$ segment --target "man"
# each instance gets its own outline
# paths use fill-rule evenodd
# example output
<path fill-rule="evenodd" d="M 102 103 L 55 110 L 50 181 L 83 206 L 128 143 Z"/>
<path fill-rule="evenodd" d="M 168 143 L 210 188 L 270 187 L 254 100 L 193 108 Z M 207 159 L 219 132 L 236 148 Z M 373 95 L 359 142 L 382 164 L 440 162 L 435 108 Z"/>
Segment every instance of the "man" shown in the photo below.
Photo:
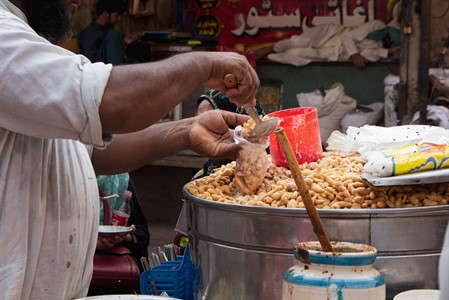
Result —
<path fill-rule="evenodd" d="M 238 107 L 233 103 L 229 99 L 225 94 L 219 91 L 215 90 L 208 90 L 207 92 L 199 96 L 197 102 L 198 106 L 197 113 L 200 114 L 212 110 L 217 109 L 234 112 L 247 115 L 247 113 L 244 108 Z M 220 167 L 224 163 L 221 161 L 216 161 L 208 159 L 203 166 L 203 168 L 194 175 L 193 179 L 197 179 L 197 178 L 210 175 L 216 168 Z M 256 101 L 256 108 L 258 115 L 265 116 L 266 114 L 262 106 Z"/>
<path fill-rule="evenodd" d="M 180 54 L 163 61 L 152 63 L 115 66 L 102 63 L 92 63 L 84 56 L 75 54 L 55 45 L 70 37 L 71 15 L 78 8 L 79 0 L 0 0 L 0 246 L 0 299 L 70 299 L 86 296 L 92 273 L 92 260 L 97 240 L 99 217 L 97 175 L 107 175 L 130 171 L 162 157 L 186 149 L 217 159 L 235 159 L 239 147 L 233 141 L 230 126 L 244 123 L 248 117 L 234 113 L 216 110 L 189 119 L 153 125 L 190 94 L 202 86 L 223 91 L 236 105 L 255 104 L 255 94 L 260 83 L 255 71 L 244 57 L 235 53 L 201 52 Z M 226 89 L 222 79 L 232 72 L 239 80 L 238 88 Z"/>
<path fill-rule="evenodd" d="M 127 5 L 125 0 L 99 0 L 97 4 L 97 16 L 87 27 L 80 31 L 77 38 L 80 52 L 93 62 L 99 62 L 110 63 L 115 65 L 122 64 L 127 62 L 126 53 L 127 45 L 133 42 L 134 40 L 131 35 L 127 35 L 124 39 L 120 33 L 114 27 L 120 20 L 121 15 L 126 11 Z"/>
<path fill-rule="evenodd" d="M 315 61 L 352 61 L 355 67 L 360 68 L 364 68 L 369 61 L 375 61 L 388 58 L 398 54 L 400 33 L 399 29 L 391 26 L 387 26 L 382 20 L 375 20 L 354 28 L 346 27 L 339 24 L 325 24 L 309 28 L 299 35 L 294 35 L 288 39 L 282 40 L 276 43 L 268 50 L 263 51 L 268 52 L 273 51 L 267 57 L 268 59 L 282 63 L 298 66 L 303 66 Z"/>
<path fill-rule="evenodd" d="M 299 35 L 294 35 L 288 39 L 279 41 L 272 46 L 260 49 L 257 54 L 260 57 L 266 57 L 271 60 L 287 64 L 292 64 L 296 66 L 303 66 L 315 61 L 352 61 L 353 65 L 360 69 L 365 67 L 367 63 L 397 56 L 400 49 L 401 0 L 393 0 L 389 2 L 389 13 L 385 20 L 387 24 L 381 20 L 373 20 L 365 23 L 357 27 L 347 27 L 340 24 L 324 24 L 309 28 L 305 28 L 303 33 Z"/>

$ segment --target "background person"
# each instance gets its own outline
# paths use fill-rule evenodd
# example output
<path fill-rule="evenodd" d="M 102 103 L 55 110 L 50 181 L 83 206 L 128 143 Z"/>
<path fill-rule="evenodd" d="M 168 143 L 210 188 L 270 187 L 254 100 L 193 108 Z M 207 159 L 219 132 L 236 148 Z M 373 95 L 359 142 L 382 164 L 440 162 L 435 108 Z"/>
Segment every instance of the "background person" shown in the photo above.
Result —
<path fill-rule="evenodd" d="M 56 45 L 71 37 L 71 15 L 77 8 L 79 0 L 0 0 L 0 56 L 2 60 L 0 67 L 0 216 L 0 299 L 72 299 L 86 296 L 92 275 L 93 257 L 97 242 L 99 218 L 99 196 L 96 175 L 108 175 L 131 171 L 163 157 L 187 149 L 215 159 L 235 159 L 239 146 L 233 142 L 233 134 L 229 126 L 244 123 L 249 117 L 224 111 L 214 110 L 195 117 L 161 124 L 155 124 L 167 113 L 201 86 L 224 91 L 229 98 L 239 106 L 248 103 L 255 105 L 255 95 L 260 82 L 255 71 L 244 56 L 227 52 L 198 52 L 184 53 L 153 63 L 114 66 L 110 64 L 92 63 L 85 57 L 66 50 Z M 229 73 L 235 74 L 240 83 L 237 88 L 226 89 L 222 79 Z"/>
<path fill-rule="evenodd" d="M 107 198 L 100 200 L 100 225 L 116 225 L 114 215 L 114 211 L 120 211 L 130 215 L 125 224 L 118 225 L 131 227 L 132 231 L 124 235 L 104 236 L 99 233 L 94 259 L 93 277 L 89 287 L 88 295 L 99 295 L 115 293 L 132 294 L 140 290 L 139 274 L 144 271 L 141 261 L 141 257 L 148 257 L 148 250 L 150 235 L 148 229 L 147 222 L 139 202 L 134 185 L 130 179 L 129 173 L 123 173 L 106 176 L 104 175 L 97 176 L 97 180 L 101 197 Z M 128 282 L 132 275 L 136 277 L 134 282 Z M 128 258 L 122 258 L 128 255 L 134 262 L 134 266 Z M 118 197 L 104 197 L 113 195 L 121 195 Z M 138 273 L 134 270 L 139 269 Z"/>
<path fill-rule="evenodd" d="M 296 66 L 303 66 L 315 61 L 352 61 L 355 67 L 362 68 L 370 61 L 376 61 L 394 56 L 398 54 L 400 41 L 400 32 L 398 28 L 386 25 L 382 20 L 375 20 L 354 28 L 348 27 L 338 24 L 324 24 L 309 28 L 299 35 L 295 35 L 287 39 L 279 41 L 267 49 L 262 48 L 258 51 L 265 54 L 269 53 L 266 57 L 270 60 L 286 64 L 292 64 Z"/>
<path fill-rule="evenodd" d="M 87 57 L 93 62 L 102 62 L 117 65 L 129 62 L 126 56 L 127 44 L 131 43 L 135 40 L 133 35 L 127 35 L 124 40 L 120 32 L 114 28 L 118 23 L 122 14 L 126 11 L 128 5 L 126 0 L 99 0 L 96 9 L 97 16 L 87 27 L 80 31 L 78 38 L 80 52 Z M 112 244 L 108 242 L 111 239 L 105 239 L 99 236 L 99 246 L 110 248 L 123 240 L 126 245 L 132 252 L 134 258 L 139 262 L 142 256 L 148 257 L 147 249 L 149 242 L 149 234 L 144 215 L 139 210 L 134 213 L 144 218 L 138 217 L 139 223 L 136 227 L 136 231 L 125 236 L 117 237 L 119 240 Z M 117 194 L 122 195 L 129 185 L 134 186 L 128 173 L 124 173 L 106 176 L 102 175 L 97 177 L 99 188 L 107 195 Z M 133 201 L 137 209 L 141 210 L 134 190 L 133 197 Z M 100 224 L 103 224 L 103 217 L 102 202 L 100 202 Z M 115 199 L 111 199 L 108 203 L 116 203 Z M 118 207 L 111 206 L 110 211 Z M 141 244 L 138 248 L 133 244 Z M 125 243 L 128 239 L 131 243 Z M 137 243 L 132 242 L 135 238 Z"/>
<path fill-rule="evenodd" d="M 294 35 L 287 39 L 281 40 L 271 46 L 259 49 L 256 53 L 258 59 L 266 57 L 271 60 L 287 64 L 292 64 L 296 66 L 303 66 L 315 61 L 352 61 L 355 67 L 360 68 L 364 68 L 371 60 L 371 62 L 398 56 L 400 50 L 401 4 L 401 0 L 392 0 L 389 4 L 389 12 L 385 20 L 373 20 L 356 27 L 350 27 L 339 24 L 325 24 L 319 25 L 309 28 L 305 28 L 303 33 L 299 35 Z"/>
<path fill-rule="evenodd" d="M 117 65 L 125 63 L 137 62 L 136 60 L 126 56 L 127 49 L 127 45 L 133 43 L 136 39 L 135 35 L 129 34 L 124 37 L 115 27 L 120 20 L 121 15 L 127 10 L 127 4 L 126 0 L 98 0 L 96 12 L 97 16 L 90 24 L 79 32 L 77 39 L 80 52 L 93 62 L 102 62 Z"/>
<path fill-rule="evenodd" d="M 247 113 L 243 107 L 239 107 L 230 101 L 226 94 L 217 90 L 211 89 L 204 94 L 200 95 L 197 101 L 198 108 L 197 109 L 198 114 L 202 114 L 208 111 L 217 109 L 231 112 L 235 112 L 239 114 L 247 115 Z M 181 248 L 179 254 L 183 254 L 185 246 L 186 242 L 184 241 L 188 241 L 187 230 L 188 232 L 187 218 L 185 204 L 183 204 L 183 207 L 178 217 L 177 225 L 175 231 L 174 244 Z M 193 180 L 207 176 L 213 173 L 215 169 L 229 162 L 230 161 L 216 160 L 208 158 L 201 169 L 193 176 L 192 180 Z M 256 101 L 256 109 L 259 115 L 264 116 L 266 115 L 265 111 L 258 101 Z M 231 126 L 229 127 L 233 128 L 236 126 Z M 266 152 L 269 152 L 268 147 Z"/>
<path fill-rule="evenodd" d="M 107 250 L 117 245 L 127 247 L 130 251 L 132 256 L 139 267 L 140 271 L 143 271 L 140 262 L 140 257 L 148 257 L 148 249 L 150 237 L 146 219 L 140 205 L 134 185 L 131 180 L 129 173 L 120 173 L 122 174 L 104 175 L 97 176 L 97 180 L 101 195 L 109 196 L 115 194 L 120 196 L 116 198 L 109 198 L 107 201 L 109 210 L 109 216 L 103 215 L 106 211 L 103 206 L 104 202 L 100 201 L 100 225 L 114 225 L 111 223 L 113 210 L 120 210 L 123 206 L 125 200 L 123 196 L 126 191 L 132 192 L 132 197 L 127 204 L 126 211 L 129 215 L 129 219 L 126 225 L 134 228 L 133 232 L 119 236 L 114 236 L 113 239 L 99 236 L 97 246 L 97 250 Z"/>
<path fill-rule="evenodd" d="M 232 103 L 226 95 L 220 91 L 211 89 L 204 94 L 199 96 L 197 102 L 198 108 L 197 110 L 199 115 L 207 111 L 218 109 L 237 113 L 247 115 L 247 113 L 243 107 L 238 107 L 236 104 Z M 197 172 L 193 178 L 196 179 L 201 177 L 210 175 L 216 167 L 217 168 L 226 163 L 222 161 L 216 161 L 209 158 L 205 163 L 202 169 Z M 259 115 L 265 116 L 266 114 L 262 106 L 256 100 L 256 108 Z"/>

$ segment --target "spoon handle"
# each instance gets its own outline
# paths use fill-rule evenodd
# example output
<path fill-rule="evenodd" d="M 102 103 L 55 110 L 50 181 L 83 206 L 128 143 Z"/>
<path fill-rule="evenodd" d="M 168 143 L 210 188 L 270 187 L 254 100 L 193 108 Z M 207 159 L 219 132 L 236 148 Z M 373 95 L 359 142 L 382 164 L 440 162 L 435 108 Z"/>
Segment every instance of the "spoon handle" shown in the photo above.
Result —
<path fill-rule="evenodd" d="M 251 118 L 253 119 L 256 124 L 257 125 L 261 123 L 262 121 L 256 109 L 256 108 L 249 104 L 246 104 L 243 106 L 246 111 Z"/>

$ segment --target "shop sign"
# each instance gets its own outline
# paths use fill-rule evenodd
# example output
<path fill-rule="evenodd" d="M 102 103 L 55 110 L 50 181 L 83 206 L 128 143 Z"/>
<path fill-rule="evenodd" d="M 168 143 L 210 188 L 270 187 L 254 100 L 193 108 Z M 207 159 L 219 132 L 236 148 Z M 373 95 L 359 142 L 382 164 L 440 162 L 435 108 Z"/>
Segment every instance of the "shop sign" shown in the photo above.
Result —
<path fill-rule="evenodd" d="M 356 27 L 364 23 L 378 19 L 385 19 L 388 13 L 388 8 L 398 0 L 288 0 L 184 0 L 184 14 L 189 18 L 193 30 L 196 34 L 216 38 L 221 46 L 241 51 L 268 45 L 296 34 L 301 34 L 304 29 L 322 24 L 341 24 L 345 26 Z"/>

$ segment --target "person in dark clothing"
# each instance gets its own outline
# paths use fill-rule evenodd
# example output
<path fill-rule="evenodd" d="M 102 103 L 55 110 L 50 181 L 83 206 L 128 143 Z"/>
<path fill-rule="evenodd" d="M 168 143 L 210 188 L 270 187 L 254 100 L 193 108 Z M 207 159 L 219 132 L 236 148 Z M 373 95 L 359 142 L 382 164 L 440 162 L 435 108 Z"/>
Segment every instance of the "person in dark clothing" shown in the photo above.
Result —
<path fill-rule="evenodd" d="M 126 11 L 127 3 L 125 0 L 99 0 L 97 7 L 97 16 L 87 27 L 80 31 L 77 38 L 80 52 L 87 57 L 93 62 L 99 62 L 110 63 L 114 65 L 118 65 L 126 63 L 135 62 L 126 56 L 127 46 L 136 40 L 135 35 L 128 35 L 124 37 L 114 27 L 120 20 L 121 15 Z"/>
<path fill-rule="evenodd" d="M 133 196 L 130 202 L 130 209 L 131 213 L 128 222 L 128 226 L 134 225 L 135 229 L 132 233 L 133 235 L 133 240 L 129 242 L 124 242 L 124 246 L 130 249 L 132 256 L 137 259 L 137 263 L 142 273 L 143 269 L 138 259 L 142 257 L 148 257 L 148 248 L 150 239 L 150 235 L 147 224 L 147 221 L 141 208 L 137 193 L 132 180 L 130 178 L 128 186 L 128 190 L 131 191 Z"/>
<path fill-rule="evenodd" d="M 148 257 L 148 249 L 150 237 L 146 219 L 142 210 L 140 204 L 135 187 L 128 173 L 121 173 L 113 175 L 106 175 L 97 176 L 100 198 L 100 225 L 125 225 L 133 229 L 132 231 L 123 235 L 105 236 L 99 234 L 94 259 L 94 268 L 93 277 L 89 289 L 88 295 L 97 295 L 115 293 L 133 293 L 140 290 L 138 278 L 136 277 L 135 283 L 124 283 L 118 284 L 116 277 L 124 276 L 124 271 L 131 272 L 132 268 L 128 268 L 131 262 L 118 258 L 126 253 L 130 256 L 134 262 L 135 268 L 139 268 L 139 273 L 145 271 L 140 262 L 141 257 Z M 119 210 L 128 215 L 127 222 L 122 224 L 117 224 L 114 214 Z M 106 269 L 103 263 L 106 257 L 108 260 L 108 266 Z M 104 285 L 106 275 L 110 284 Z M 123 279 L 130 278 L 127 274 Z M 117 270 L 117 275 L 112 276 Z"/>
<path fill-rule="evenodd" d="M 103 176 L 96 176 L 100 191 L 100 195 L 106 196 L 110 196 L 114 194 L 121 195 L 127 190 L 131 192 L 132 196 L 129 202 L 129 218 L 126 225 L 134 229 L 132 232 L 122 236 L 116 236 L 113 238 L 99 236 L 99 240 L 97 244 L 97 250 L 106 250 L 116 246 L 123 246 L 129 249 L 138 266 L 143 271 L 139 262 L 141 257 L 148 257 L 148 248 L 150 237 L 146 219 L 140 205 L 134 185 L 128 173 Z M 100 223 L 103 225 L 109 225 L 113 210 L 120 209 L 124 201 L 123 197 L 111 198 L 106 201 L 108 204 L 108 210 L 104 209 L 104 201 L 100 201 Z M 105 212 L 109 212 L 109 216 L 105 216 Z"/>
<path fill-rule="evenodd" d="M 197 101 L 197 111 L 198 115 L 214 109 L 224 110 L 241 114 L 247 115 L 247 113 L 243 107 L 240 107 L 229 101 L 229 98 L 224 93 L 210 88 L 205 94 L 200 95 Z M 175 229 L 176 232 L 173 243 L 180 248 L 179 254 L 182 255 L 184 251 L 184 247 L 183 244 L 188 244 L 187 229 L 187 217 L 183 208 L 178 218 L 177 226 Z M 191 180 L 198 179 L 209 175 L 213 173 L 215 169 L 229 162 L 223 161 L 214 160 L 209 158 L 203 165 L 203 167 L 193 176 Z M 255 108 L 257 109 L 258 115 L 265 116 L 266 112 L 257 100 Z M 235 126 L 228 126 L 234 130 Z M 265 150 L 269 153 L 269 147 Z"/>
<path fill-rule="evenodd" d="M 132 39 L 124 39 L 120 33 L 114 27 L 120 20 L 120 16 L 127 10 L 127 4 L 126 0 L 99 0 L 97 4 L 97 17 L 85 28 L 78 34 L 78 41 L 80 52 L 91 60 L 91 62 L 99 62 L 110 63 L 114 65 L 118 65 L 126 63 L 126 42 L 131 43 Z M 113 194 L 117 194 L 121 196 L 126 189 L 132 192 L 132 197 L 130 203 L 130 216 L 127 225 L 133 228 L 133 232 L 126 235 L 105 238 L 100 236 L 97 245 L 97 250 L 105 250 L 113 248 L 116 245 L 128 248 L 141 272 L 143 268 L 139 262 L 141 257 L 148 257 L 148 248 L 150 236 L 148 231 L 147 222 L 140 206 L 133 183 L 128 173 L 103 176 L 97 176 L 100 193 L 106 196 Z M 121 197 L 116 200 L 109 199 L 109 212 L 119 208 L 124 199 Z M 101 201 L 101 207 L 100 220 L 101 224 L 105 224 L 104 207 Z"/>
<path fill-rule="evenodd" d="M 198 98 L 197 102 L 198 110 L 197 108 L 198 114 L 204 113 L 209 110 L 218 109 L 248 115 L 243 107 L 239 107 L 233 103 L 229 101 L 229 98 L 223 93 L 216 90 L 210 89 L 206 93 L 202 95 Z M 195 174 L 194 179 L 210 175 L 214 169 L 220 166 L 226 162 L 220 161 L 215 161 L 211 159 L 208 159 L 201 170 Z M 266 114 L 262 106 L 256 101 L 256 108 L 259 115 L 265 116 Z"/>

